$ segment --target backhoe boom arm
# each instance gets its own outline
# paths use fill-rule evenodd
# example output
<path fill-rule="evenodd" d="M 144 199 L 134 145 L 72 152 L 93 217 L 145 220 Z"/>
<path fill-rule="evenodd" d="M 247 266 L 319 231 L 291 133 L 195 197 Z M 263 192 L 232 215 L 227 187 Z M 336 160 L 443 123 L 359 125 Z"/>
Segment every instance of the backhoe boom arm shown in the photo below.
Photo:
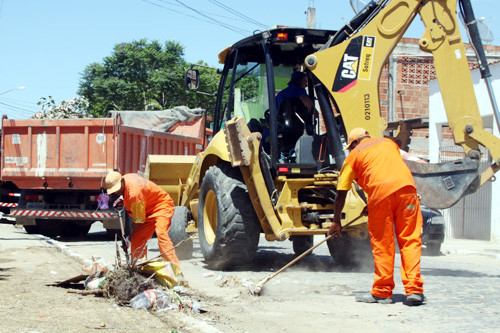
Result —
<path fill-rule="evenodd" d="M 474 177 L 472 182 L 461 188 L 457 200 L 465 193 L 474 191 L 485 182 L 489 180 L 498 169 L 500 162 L 500 139 L 485 130 L 480 114 L 457 17 L 457 0 L 385 0 L 379 1 L 373 15 L 360 25 L 349 38 L 307 57 L 306 64 L 319 81 L 327 88 L 340 112 L 347 132 L 356 127 L 365 127 L 373 137 L 381 137 L 388 124 L 380 115 L 379 84 L 382 69 L 388 58 L 417 14 L 421 17 L 426 30 L 419 41 L 420 49 L 433 55 L 435 69 L 448 119 L 456 144 L 461 145 L 467 154 L 469 160 L 479 161 L 479 145 L 485 146 L 495 163 L 480 176 Z M 425 182 L 435 182 L 434 176 L 441 180 L 446 191 L 458 191 L 453 185 L 447 186 L 443 170 L 439 170 L 436 175 L 430 177 L 419 167 Z M 487 64 L 481 59 L 482 73 L 488 73 Z M 474 40 L 475 48 L 482 48 L 481 41 Z M 470 0 L 460 0 L 465 7 L 470 6 Z M 442 205 L 455 204 L 455 199 Z M 453 172 L 448 165 L 445 172 Z M 473 15 L 471 10 L 467 19 Z M 432 170 L 436 171 L 435 165 Z"/>

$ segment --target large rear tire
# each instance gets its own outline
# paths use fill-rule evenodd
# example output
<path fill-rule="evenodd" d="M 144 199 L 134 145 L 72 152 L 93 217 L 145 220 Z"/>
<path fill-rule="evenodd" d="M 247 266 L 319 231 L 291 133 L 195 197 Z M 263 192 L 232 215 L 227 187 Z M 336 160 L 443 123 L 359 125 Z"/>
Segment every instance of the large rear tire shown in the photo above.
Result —
<path fill-rule="evenodd" d="M 327 241 L 328 248 L 331 255 L 337 264 L 344 266 L 357 267 L 368 264 L 373 262 L 373 257 L 369 238 L 363 239 L 356 239 L 346 233 L 341 237 L 335 237 Z"/>
<path fill-rule="evenodd" d="M 198 226 L 200 247 L 207 265 L 212 269 L 230 269 L 249 262 L 254 258 L 258 246 L 260 231 L 260 224 L 252 204 L 245 184 L 238 168 L 233 168 L 227 164 L 218 164 L 209 168 L 203 179 L 200 190 L 198 209 Z"/>
<path fill-rule="evenodd" d="M 182 241 L 184 241 L 180 246 L 175 249 L 176 254 L 179 260 L 186 260 L 192 258 L 193 248 L 193 240 L 188 238 L 189 236 L 186 230 L 188 223 L 189 215 L 189 211 L 187 207 L 183 206 L 176 206 L 174 213 L 171 220 L 171 224 L 168 233 L 174 245 L 175 246 Z"/>

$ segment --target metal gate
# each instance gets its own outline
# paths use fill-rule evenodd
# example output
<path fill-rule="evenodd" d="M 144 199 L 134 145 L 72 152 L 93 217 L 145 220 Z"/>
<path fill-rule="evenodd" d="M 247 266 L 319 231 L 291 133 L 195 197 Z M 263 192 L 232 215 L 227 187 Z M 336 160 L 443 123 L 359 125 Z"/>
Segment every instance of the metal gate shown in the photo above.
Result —
<path fill-rule="evenodd" d="M 446 238 L 468 239 L 481 240 L 490 240 L 491 234 L 491 219 L 492 187 L 491 182 L 487 182 L 474 193 L 464 197 L 456 203 L 453 207 L 443 210 L 446 226 Z M 442 162 L 459 159 L 464 157 L 465 153 L 462 146 L 442 146 L 440 149 L 440 162 Z M 480 173 L 491 165 L 491 159 L 487 150 L 481 148 L 482 157 L 479 168 Z"/>

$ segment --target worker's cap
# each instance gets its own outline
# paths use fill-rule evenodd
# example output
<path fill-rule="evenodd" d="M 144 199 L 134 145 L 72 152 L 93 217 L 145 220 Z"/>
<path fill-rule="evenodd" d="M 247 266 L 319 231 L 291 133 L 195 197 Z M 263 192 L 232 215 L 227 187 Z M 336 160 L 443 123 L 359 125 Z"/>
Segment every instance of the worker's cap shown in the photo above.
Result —
<path fill-rule="evenodd" d="M 348 150 L 352 149 L 352 144 L 358 139 L 364 137 L 369 136 L 369 133 L 363 128 L 359 127 L 352 130 L 351 130 L 348 136 L 348 143 L 346 148 L 344 148 L 344 150 Z"/>
<path fill-rule="evenodd" d="M 291 84 L 300 85 L 301 83 L 302 78 L 307 76 L 308 75 L 304 72 L 303 72 L 297 71 L 299 72 L 293 72 L 291 75 L 291 79 L 288 84 L 289 85 Z"/>
<path fill-rule="evenodd" d="M 121 184 L 122 176 L 119 172 L 113 171 L 108 173 L 105 179 L 105 188 L 107 189 L 107 193 L 110 194 L 114 193 L 120 190 L 121 188 Z"/>

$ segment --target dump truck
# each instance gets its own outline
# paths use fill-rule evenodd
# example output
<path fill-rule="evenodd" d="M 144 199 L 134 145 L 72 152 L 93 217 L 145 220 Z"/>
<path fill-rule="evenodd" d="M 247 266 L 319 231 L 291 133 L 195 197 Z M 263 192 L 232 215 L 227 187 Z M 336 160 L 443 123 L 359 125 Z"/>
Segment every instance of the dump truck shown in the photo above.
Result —
<path fill-rule="evenodd" d="M 148 154 L 195 155 L 204 149 L 206 135 L 204 111 L 200 109 L 196 110 L 181 107 L 166 111 L 136 111 L 113 112 L 110 118 L 70 119 L 32 119 L 26 120 L 2 118 L 2 156 L 1 171 L 2 181 L 13 183 L 21 191 L 17 207 L 11 208 L 10 215 L 15 218 L 16 224 L 23 225 L 27 233 L 40 233 L 47 236 L 77 236 L 86 235 L 94 221 L 101 221 L 106 229 L 111 233 L 120 229 L 119 219 L 111 204 L 103 187 L 104 178 L 108 172 L 116 170 L 122 173 L 144 172 Z M 176 121 L 172 113 L 195 114 L 185 122 Z"/>
<path fill-rule="evenodd" d="M 423 204 L 431 208 L 443 209 L 451 206 L 462 197 L 491 179 L 500 166 L 500 139 L 485 130 L 480 116 L 457 17 L 457 3 L 461 9 L 472 44 L 477 52 L 481 71 L 488 84 L 490 74 L 469 0 L 372 0 L 339 31 L 277 26 L 241 40 L 219 53 L 219 61 L 223 66 L 215 107 L 213 139 L 204 151 L 181 164 L 168 156 L 149 156 L 146 173 L 150 179 L 175 191 L 176 205 L 184 207 L 185 219 L 173 222 L 181 224 L 181 239 L 194 229 L 198 231 L 200 247 L 207 265 L 213 269 L 226 269 L 251 261 L 256 252 L 261 234 L 269 241 L 292 240 L 295 253 L 300 254 L 311 246 L 314 235 L 326 235 L 332 222 L 334 201 L 339 173 L 346 156 L 344 150 L 349 130 L 362 126 L 374 137 L 388 136 L 404 146 L 411 134 L 409 123 L 402 122 L 394 133 L 387 133 L 387 121 L 380 113 L 379 83 L 383 66 L 413 20 L 418 14 L 425 26 L 425 31 L 419 42 L 420 49 L 432 55 L 450 126 L 456 144 L 464 148 L 467 155 L 463 160 L 437 164 L 407 161 Z M 327 242 L 330 253 L 337 262 L 355 264 L 361 260 L 359 248 L 369 251 L 367 221 L 364 217 L 343 230 L 344 236 L 331 239 Z M 308 94 L 315 102 L 318 113 L 301 109 L 300 101 L 291 101 L 278 109 L 275 96 L 287 84 L 291 73 L 298 70 L 307 72 Z M 359 215 L 366 204 L 366 194 L 354 183 L 341 213 L 343 226 Z M 480 155 L 479 146 L 485 147 L 492 156 L 493 164 L 480 175 L 478 169 Z M 185 73 L 187 89 L 196 89 L 199 84 L 199 73 L 194 68 Z M 492 97 L 498 126 L 500 115 Z M 183 170 L 176 174 L 169 174 L 166 170 Z"/>

